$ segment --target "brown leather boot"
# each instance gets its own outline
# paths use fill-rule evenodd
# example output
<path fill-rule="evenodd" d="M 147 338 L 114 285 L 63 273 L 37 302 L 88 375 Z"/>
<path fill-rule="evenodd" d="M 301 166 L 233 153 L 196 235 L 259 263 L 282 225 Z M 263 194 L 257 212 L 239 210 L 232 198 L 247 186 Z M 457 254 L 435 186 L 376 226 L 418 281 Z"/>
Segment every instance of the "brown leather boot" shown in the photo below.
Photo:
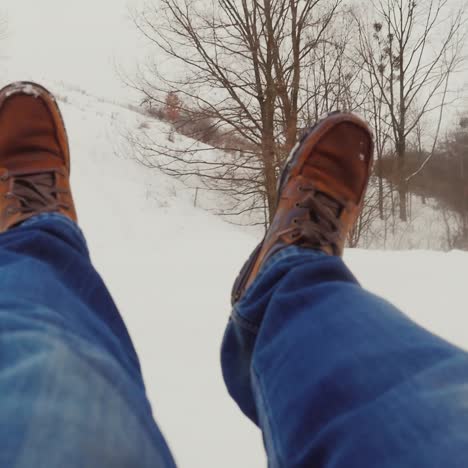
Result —
<path fill-rule="evenodd" d="M 70 163 L 68 140 L 61 113 L 53 96 L 44 88 L 34 83 L 18 82 L 9 85 L 0 91 L 0 232 L 6 231 L 34 215 L 47 212 L 58 212 L 76 222 L 77 219 L 69 183 Z"/>
<path fill-rule="evenodd" d="M 265 261 L 281 249 L 291 245 L 320 250 L 330 255 L 342 255 L 346 238 L 353 226 L 359 214 L 367 186 L 372 163 L 373 149 L 373 141 L 372 132 L 364 121 L 352 114 L 336 112 L 316 124 L 293 149 L 279 181 L 278 202 L 274 219 L 263 240 L 250 256 L 235 282 L 232 293 L 232 303 L 237 302 L 252 283 Z"/>

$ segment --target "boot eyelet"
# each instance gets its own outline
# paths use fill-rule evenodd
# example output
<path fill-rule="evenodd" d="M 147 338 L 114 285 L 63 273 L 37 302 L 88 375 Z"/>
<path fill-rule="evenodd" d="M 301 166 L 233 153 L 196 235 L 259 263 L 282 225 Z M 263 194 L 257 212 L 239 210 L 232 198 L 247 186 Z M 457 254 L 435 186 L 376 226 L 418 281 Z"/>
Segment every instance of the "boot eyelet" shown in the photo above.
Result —
<path fill-rule="evenodd" d="M 13 193 L 9 192 L 7 192 L 4 196 L 5 199 L 12 199 L 13 197 Z"/>
<path fill-rule="evenodd" d="M 0 177 L 0 180 L 3 181 L 7 181 L 9 178 L 9 176 L 6 172 L 4 175 L 3 173 Z"/>

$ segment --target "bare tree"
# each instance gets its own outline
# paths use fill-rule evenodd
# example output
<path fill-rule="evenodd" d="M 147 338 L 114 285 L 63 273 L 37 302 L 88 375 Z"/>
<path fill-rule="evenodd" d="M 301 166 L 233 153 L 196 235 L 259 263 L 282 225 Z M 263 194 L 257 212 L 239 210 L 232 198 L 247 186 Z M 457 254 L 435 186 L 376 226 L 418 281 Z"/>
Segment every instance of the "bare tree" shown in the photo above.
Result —
<path fill-rule="evenodd" d="M 322 40 L 311 52 L 311 59 L 306 69 L 306 83 L 307 89 L 305 94 L 308 98 L 305 121 L 309 125 L 313 124 L 320 116 L 333 110 L 354 111 L 361 108 L 366 95 L 360 75 L 362 66 L 356 53 L 356 30 L 350 19 L 353 14 L 350 8 L 342 8 L 324 33 Z"/>
<path fill-rule="evenodd" d="M 463 8 L 455 12 L 449 11 L 448 0 L 429 0 L 425 1 L 401 0 L 376 0 L 371 3 L 373 19 L 366 24 L 359 19 L 359 51 L 364 64 L 364 71 L 371 83 L 372 89 L 377 89 L 385 108 L 385 116 L 389 120 L 394 153 L 397 159 L 399 204 L 400 220 L 407 221 L 407 190 L 408 178 L 405 172 L 405 158 L 409 136 L 414 132 L 421 120 L 429 114 L 438 120 L 437 131 L 433 138 L 433 148 L 435 148 L 445 105 L 448 101 L 450 77 L 458 70 L 463 60 L 462 47 L 465 37 L 465 12 Z"/>
<path fill-rule="evenodd" d="M 343 63 L 343 41 L 337 43 L 329 32 L 343 0 L 222 0 L 209 3 L 186 0 L 161 0 L 157 5 L 151 4 L 143 11 L 135 15 L 135 24 L 157 50 L 157 63 L 147 64 L 133 83 L 144 95 L 147 101 L 163 104 L 169 92 L 176 92 L 183 103 L 181 111 L 190 124 L 203 116 L 221 137 L 219 142 L 209 144 L 224 150 L 224 156 L 219 154 L 214 161 L 205 159 L 206 148 L 189 148 L 175 151 L 160 147 L 153 141 L 138 145 L 142 160 L 184 177 L 196 175 L 210 188 L 228 192 L 237 200 L 237 211 L 254 210 L 261 213 L 267 210 L 267 221 L 272 219 L 276 203 L 276 188 L 279 168 L 297 140 L 298 132 L 306 126 L 310 109 L 327 96 L 326 110 L 340 104 L 339 100 L 349 92 L 354 75 L 346 72 Z M 313 79 L 323 81 L 323 86 L 317 86 Z M 330 56 L 334 56 L 333 63 L 326 61 Z M 320 69 L 326 65 L 333 69 Z"/>
<path fill-rule="evenodd" d="M 452 248 L 468 249 L 468 118 L 462 117 L 459 122 L 459 126 L 447 139 L 444 143 L 447 158 L 452 162 L 452 169 L 450 191 L 450 196 L 455 215 L 456 234 L 452 233 Z"/>
<path fill-rule="evenodd" d="M 374 131 L 374 148 L 376 163 L 374 167 L 374 171 L 377 178 L 378 191 L 377 192 L 379 219 L 384 220 L 386 215 L 385 213 L 384 200 L 386 193 L 384 189 L 383 164 L 384 155 L 388 152 L 388 145 L 390 141 L 390 134 L 391 128 L 389 124 L 389 120 L 388 115 L 381 91 L 372 72 L 365 66 L 365 73 L 362 87 L 365 98 L 361 106 L 361 110 L 366 116 Z"/>

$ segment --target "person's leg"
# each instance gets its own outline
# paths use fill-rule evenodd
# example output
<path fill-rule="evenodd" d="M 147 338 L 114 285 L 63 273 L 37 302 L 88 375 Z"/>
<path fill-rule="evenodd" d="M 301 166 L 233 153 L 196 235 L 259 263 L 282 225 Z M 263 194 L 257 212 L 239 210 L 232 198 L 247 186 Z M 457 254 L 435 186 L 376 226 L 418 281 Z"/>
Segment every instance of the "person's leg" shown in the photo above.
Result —
<path fill-rule="evenodd" d="M 0 407 L 0 466 L 21 468 L 38 467 L 56 468 L 69 467 L 171 467 L 175 466 L 166 444 L 152 417 L 151 408 L 147 399 L 137 356 L 121 317 L 104 284 L 92 265 L 84 239 L 79 229 L 72 221 L 58 214 L 43 214 L 24 222 L 21 226 L 0 235 L 0 393 L 2 397 Z"/>
<path fill-rule="evenodd" d="M 347 237 L 359 214 L 370 172 L 373 148 L 371 132 L 363 121 L 351 114 L 334 113 L 318 123 L 305 136 L 293 151 L 280 179 L 275 216 L 263 240 L 246 263 L 235 282 L 232 294 L 233 310 L 223 343 L 222 354 L 223 372 L 228 389 L 243 411 L 262 429 L 270 467 L 364 468 L 465 467 L 468 459 L 468 358 L 467 354 L 414 324 L 393 306 L 363 290 L 340 259 Z"/>
<path fill-rule="evenodd" d="M 92 265 L 84 239 L 76 223 L 77 218 L 69 181 L 70 159 L 67 136 L 61 114 L 54 98 L 46 89 L 34 83 L 18 82 L 0 90 L 0 370 L 0 466 L 20 468 L 174 467 L 172 456 L 151 414 L 136 353 L 121 317 L 104 284 Z"/>
<path fill-rule="evenodd" d="M 377 467 L 465 467 L 468 459 L 468 354 L 416 325 L 389 303 L 362 289 L 339 257 L 290 246 L 272 257 L 241 300 L 235 304 L 225 336 L 222 351 L 223 372 L 228 389 L 245 414 L 261 427 L 270 467 L 372 468 Z"/>

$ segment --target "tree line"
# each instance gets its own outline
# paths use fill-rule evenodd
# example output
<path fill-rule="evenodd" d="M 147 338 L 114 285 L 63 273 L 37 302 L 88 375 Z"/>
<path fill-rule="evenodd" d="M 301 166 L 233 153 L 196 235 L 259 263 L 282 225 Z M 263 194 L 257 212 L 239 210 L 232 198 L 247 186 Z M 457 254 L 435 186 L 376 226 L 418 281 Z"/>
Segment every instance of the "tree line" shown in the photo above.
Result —
<path fill-rule="evenodd" d="M 218 190 L 229 195 L 232 202 L 225 215 L 248 214 L 253 222 L 270 223 L 275 209 L 277 180 L 284 161 L 303 132 L 323 114 L 337 109 L 357 112 L 369 121 L 374 130 L 376 147 L 375 184 L 371 212 L 382 219 L 388 215 L 387 197 L 391 197 L 393 214 L 403 222 L 408 221 L 409 197 L 412 190 L 420 190 L 422 176 L 447 161 L 449 151 L 463 151 L 459 143 L 448 144 L 447 114 L 459 97 L 460 73 L 464 63 L 466 19 L 464 8 L 453 8 L 449 0 L 375 0 L 361 3 L 342 0 L 159 0 L 134 13 L 134 24 L 148 40 L 154 50 L 131 83 L 142 93 L 142 105 L 151 113 L 169 121 L 173 129 L 220 150 L 214 158 L 203 146 L 171 149 L 157 141 L 135 142 L 139 159 L 149 166 L 183 178 L 196 175 L 206 190 Z M 364 210 L 362 222 L 372 216 Z"/>

